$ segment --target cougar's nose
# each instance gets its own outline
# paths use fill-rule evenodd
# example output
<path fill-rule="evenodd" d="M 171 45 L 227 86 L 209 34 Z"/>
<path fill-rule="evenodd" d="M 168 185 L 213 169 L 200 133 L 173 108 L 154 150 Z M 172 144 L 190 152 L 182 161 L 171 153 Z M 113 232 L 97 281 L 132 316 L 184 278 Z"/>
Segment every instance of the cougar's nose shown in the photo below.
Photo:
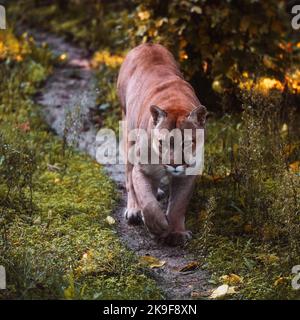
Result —
<path fill-rule="evenodd" d="M 169 173 L 175 174 L 179 174 L 184 172 L 184 166 L 182 165 L 175 164 L 173 165 L 166 165 L 166 168 Z"/>

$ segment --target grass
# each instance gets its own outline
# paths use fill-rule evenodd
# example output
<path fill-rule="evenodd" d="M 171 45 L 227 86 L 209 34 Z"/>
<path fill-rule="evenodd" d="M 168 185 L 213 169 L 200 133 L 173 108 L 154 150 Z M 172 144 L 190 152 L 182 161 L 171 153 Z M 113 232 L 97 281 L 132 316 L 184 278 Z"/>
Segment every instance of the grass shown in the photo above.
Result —
<path fill-rule="evenodd" d="M 299 171 L 300 148 L 299 133 L 299 115 L 294 102 L 288 99 L 281 87 L 270 90 L 271 86 L 251 80 L 241 84 L 239 100 L 244 102 L 243 111 L 238 114 L 226 114 L 220 117 L 212 117 L 207 123 L 206 154 L 206 165 L 204 175 L 198 179 L 197 185 L 191 204 L 187 224 L 194 233 L 194 237 L 189 247 L 202 264 L 212 275 L 210 281 L 216 286 L 223 284 L 230 274 L 236 274 L 242 279 L 236 286 L 236 293 L 231 297 L 237 299 L 300 299 L 300 293 L 291 288 L 292 266 L 299 264 L 300 244 L 299 196 L 300 192 Z M 121 25 L 118 39 L 113 31 L 109 42 L 100 40 L 102 34 L 94 33 L 92 25 L 82 29 L 84 16 L 70 11 L 68 18 L 59 16 L 60 8 L 52 6 L 53 13 L 39 11 L 38 18 L 53 17 L 52 22 L 45 27 L 57 33 L 67 35 L 80 44 L 98 50 L 94 55 L 94 66 L 98 69 L 99 89 L 99 114 L 105 126 L 116 129 L 120 114 L 114 83 L 122 57 L 126 52 L 125 42 L 130 42 L 122 32 L 123 28 L 130 30 L 130 26 Z M 101 23 L 106 27 L 119 20 L 111 17 L 102 17 Z M 73 274 L 68 278 L 72 285 Z"/>
<path fill-rule="evenodd" d="M 259 91 L 256 83 L 247 90 L 241 90 L 241 99 L 244 103 L 242 114 L 227 114 L 221 117 L 213 117 L 207 123 L 206 161 L 204 175 L 199 179 L 191 204 L 187 224 L 194 233 L 194 239 L 188 247 L 212 274 L 211 282 L 216 285 L 222 285 L 227 275 L 236 274 L 244 280 L 236 288 L 235 299 L 300 299 L 299 291 L 292 290 L 292 266 L 299 264 L 300 245 L 299 247 L 300 222 L 298 214 L 300 209 L 299 197 L 300 193 L 299 167 L 300 151 L 299 129 L 297 125 L 299 117 L 294 107 L 286 101 L 282 92 L 276 89 Z M 110 66 L 109 61 L 103 61 L 98 72 L 100 88 L 104 88 L 99 95 L 99 105 L 105 104 L 106 109 L 99 112 L 104 119 L 103 123 L 111 128 L 117 128 L 120 113 L 114 85 L 117 74 L 116 68 Z"/>
<path fill-rule="evenodd" d="M 192 202 L 188 224 L 195 234 L 194 239 L 190 245 L 190 251 L 199 253 L 199 257 L 206 255 L 204 266 L 212 272 L 212 282 L 217 285 L 223 284 L 225 275 L 235 274 L 243 278 L 243 283 L 239 286 L 234 298 L 241 299 L 300 299 L 299 292 L 292 289 L 292 266 L 299 264 L 300 243 L 299 238 L 300 227 L 299 212 L 300 207 L 299 200 L 300 190 L 299 169 L 296 165 L 300 155 L 298 116 L 286 108 L 279 92 L 271 92 L 266 96 L 252 92 L 244 94 L 245 104 L 241 117 L 225 116 L 221 119 L 209 121 L 207 127 L 206 158 L 206 169 L 204 175 L 199 179 Z"/>
<path fill-rule="evenodd" d="M 46 50 L 36 48 L 32 39 L 25 36 L 18 40 L 10 29 L 0 33 L 0 69 L 1 77 L 7 80 L 0 85 L 0 121 L 1 125 L 0 138 L 0 264 L 5 266 L 7 273 L 7 290 L 0 291 L 0 298 L 5 299 L 149 299 L 162 297 L 153 280 L 148 277 L 132 252 L 126 249 L 118 238 L 114 225 L 106 218 L 111 215 L 117 200 L 115 187 L 98 164 L 86 156 L 66 147 L 63 142 L 51 132 L 41 119 L 39 107 L 32 101 L 32 96 L 51 72 L 53 63 L 57 63 Z"/>
<path fill-rule="evenodd" d="M 293 290 L 291 284 L 293 276 L 292 266 L 299 264 L 300 246 L 300 222 L 299 218 L 300 204 L 300 186 L 299 173 L 300 146 L 298 122 L 299 116 L 296 111 L 296 105 L 290 105 L 280 90 L 274 89 L 261 91 L 259 86 L 255 82 L 249 89 L 240 91 L 240 99 L 244 101 L 243 112 L 239 114 L 226 114 L 221 117 L 213 117 L 208 120 L 207 129 L 205 171 L 203 176 L 199 178 L 190 207 L 187 224 L 194 234 L 193 240 L 188 248 L 212 274 L 210 282 L 216 286 L 222 285 L 231 274 L 235 274 L 243 280 L 235 287 L 236 293 L 231 297 L 237 299 L 300 299 L 299 291 Z M 110 66 L 110 60 L 101 63 L 98 73 L 100 88 L 105 88 L 99 93 L 100 108 L 102 102 L 108 108 L 100 112 L 104 119 L 103 124 L 116 129 L 120 114 L 114 86 L 117 74 L 116 68 Z"/>

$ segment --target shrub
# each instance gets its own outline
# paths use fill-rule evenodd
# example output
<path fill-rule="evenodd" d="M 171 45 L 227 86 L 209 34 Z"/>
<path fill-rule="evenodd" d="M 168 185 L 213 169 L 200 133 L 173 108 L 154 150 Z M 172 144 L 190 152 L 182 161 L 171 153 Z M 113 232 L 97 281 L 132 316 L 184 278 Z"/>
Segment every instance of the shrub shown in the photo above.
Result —
<path fill-rule="evenodd" d="M 237 99 L 237 88 L 243 74 L 247 73 L 248 78 L 267 77 L 276 80 L 280 80 L 284 85 L 286 81 L 285 75 L 288 68 L 299 58 L 296 38 L 290 38 L 290 18 L 285 11 L 285 2 L 273 0 L 267 2 L 261 1 L 241 0 L 237 1 L 175 0 L 159 1 L 155 0 L 113 1 L 90 1 L 88 7 L 85 1 L 53 1 L 51 5 L 46 1 L 19 1 L 14 11 L 20 18 L 20 8 L 29 14 L 21 16 L 22 20 L 28 23 L 42 24 L 45 28 L 68 35 L 86 47 L 96 50 L 100 48 L 107 48 L 111 51 L 120 52 L 146 41 L 160 42 L 171 50 L 178 61 L 187 79 L 191 81 L 202 99 L 212 109 L 220 111 L 225 108 L 221 94 L 229 96 L 226 108 L 233 110 L 240 106 Z"/>

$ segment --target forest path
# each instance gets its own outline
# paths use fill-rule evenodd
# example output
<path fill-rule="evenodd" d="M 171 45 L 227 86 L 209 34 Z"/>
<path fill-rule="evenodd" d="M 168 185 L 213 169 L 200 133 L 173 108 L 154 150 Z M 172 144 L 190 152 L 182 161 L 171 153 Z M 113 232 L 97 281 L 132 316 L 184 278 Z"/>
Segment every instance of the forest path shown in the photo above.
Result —
<path fill-rule="evenodd" d="M 59 136 L 66 137 L 67 141 L 82 151 L 87 153 L 95 159 L 96 147 L 95 139 L 97 131 L 91 120 L 90 113 L 96 105 L 97 89 L 94 71 L 91 69 L 88 52 L 69 43 L 62 38 L 46 32 L 30 31 L 38 44 L 46 43 L 55 55 L 67 54 L 68 58 L 65 64 L 61 64 L 56 66 L 52 75 L 47 81 L 36 97 L 36 102 L 43 106 L 42 112 L 47 123 Z M 193 296 L 204 297 L 210 294 L 209 274 L 200 268 L 196 268 L 185 272 L 180 270 L 184 267 L 194 262 L 195 258 L 185 248 L 169 247 L 156 243 L 149 235 L 143 226 L 129 226 L 123 217 L 124 210 L 126 203 L 126 194 L 124 184 L 124 165 L 108 165 L 104 167 L 108 174 L 115 182 L 120 195 L 120 200 L 113 214 L 117 222 L 116 225 L 119 236 L 125 245 L 139 256 L 152 256 L 166 263 L 161 267 L 150 269 L 151 274 L 154 278 L 167 299 L 189 299 Z"/>

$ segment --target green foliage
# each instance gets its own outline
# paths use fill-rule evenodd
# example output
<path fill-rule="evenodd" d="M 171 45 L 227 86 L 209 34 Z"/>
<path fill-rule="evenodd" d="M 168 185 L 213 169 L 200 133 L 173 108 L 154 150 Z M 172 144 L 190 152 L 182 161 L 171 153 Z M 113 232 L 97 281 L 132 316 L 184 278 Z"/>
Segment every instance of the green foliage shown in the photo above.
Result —
<path fill-rule="evenodd" d="M 266 71 L 273 75 L 283 75 L 285 64 L 286 52 L 278 46 L 279 41 L 283 41 L 289 20 L 285 15 L 283 1 L 271 1 L 267 2 L 243 0 L 239 1 L 212 1 L 198 0 L 184 1 L 178 0 L 161 2 L 153 0 L 145 1 L 135 0 L 138 5 L 135 17 L 137 42 L 142 40 L 146 41 L 150 38 L 165 44 L 172 48 L 178 59 L 182 60 L 182 66 L 190 78 L 199 73 L 212 79 L 223 81 L 225 86 L 237 80 L 237 75 L 244 71 L 257 72 L 257 62 L 263 57 L 273 60 L 270 64 L 265 66 Z M 206 71 L 202 69 L 204 62 Z"/>
<path fill-rule="evenodd" d="M 107 48 L 113 52 L 121 52 L 147 41 L 158 42 L 168 47 L 179 61 L 186 78 L 190 80 L 199 93 L 200 97 L 211 109 L 218 110 L 226 108 L 232 110 L 237 108 L 237 87 L 245 71 L 250 78 L 266 76 L 284 81 L 284 77 L 288 68 L 296 61 L 298 49 L 295 40 L 290 41 L 288 37 L 290 30 L 290 19 L 285 10 L 285 2 L 273 0 L 268 2 L 262 1 L 241 0 L 237 1 L 176 0 L 168 1 L 147 0 L 121 1 L 90 1 L 88 7 L 85 1 L 54 1 L 50 4 L 32 0 L 30 1 L 18 1 L 17 5 L 12 6 L 11 12 L 27 23 L 41 24 L 45 28 L 71 37 L 84 46 L 92 49 Z M 226 107 L 220 97 L 220 93 L 231 97 Z M 20 12 L 28 13 L 20 17 Z"/>
<path fill-rule="evenodd" d="M 120 45 L 124 45 L 128 39 L 127 31 L 132 23 L 128 16 L 129 13 L 134 7 L 130 1 L 106 1 L 90 0 L 89 2 L 73 0 L 64 1 L 56 0 L 50 3 L 46 1 L 26 0 L 22 0 L 11 3 L 8 7 L 12 19 L 24 23 L 34 26 L 41 26 L 46 29 L 59 33 L 64 34 L 68 37 L 75 40 L 83 46 L 90 49 L 95 50 L 101 47 L 108 47 L 116 49 L 120 49 Z"/>

